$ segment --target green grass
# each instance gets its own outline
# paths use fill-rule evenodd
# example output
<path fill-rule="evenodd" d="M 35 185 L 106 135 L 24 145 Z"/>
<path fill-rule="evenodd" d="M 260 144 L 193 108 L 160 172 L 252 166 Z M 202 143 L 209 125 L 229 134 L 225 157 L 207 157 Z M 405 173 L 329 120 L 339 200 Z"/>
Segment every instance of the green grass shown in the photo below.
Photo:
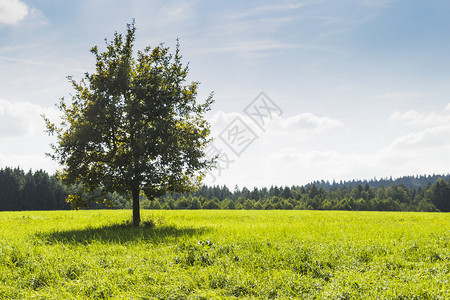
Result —
<path fill-rule="evenodd" d="M 131 211 L 63 211 L 59 212 L 0 212 L 0 299 L 253 299 L 448 299 L 450 292 L 450 215 L 434 213 L 330 212 L 318 211 L 142 211 L 143 219 L 151 220 L 142 228 L 133 228 L 127 222 L 131 216 Z"/>

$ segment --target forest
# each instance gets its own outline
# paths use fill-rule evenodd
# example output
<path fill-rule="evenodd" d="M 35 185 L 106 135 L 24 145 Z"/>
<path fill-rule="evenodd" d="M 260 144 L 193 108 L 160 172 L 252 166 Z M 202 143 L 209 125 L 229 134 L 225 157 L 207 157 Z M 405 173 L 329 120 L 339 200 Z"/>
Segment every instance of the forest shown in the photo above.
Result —
<path fill-rule="evenodd" d="M 268 188 L 256 188 L 250 189 L 236 186 L 232 191 L 226 186 L 204 186 L 196 192 L 191 194 L 168 194 L 151 201 L 142 196 L 140 200 L 142 209 L 234 209 L 257 210 L 334 210 L 377 211 L 399 211 L 450 212 L 450 175 L 446 175 L 433 175 L 407 176 L 396 179 L 392 178 L 333 182 L 323 181 L 316 181 L 303 186 L 272 186 Z M 77 190 L 77 186 L 65 187 L 56 175 L 50 175 L 42 170 L 26 172 L 19 168 L 7 168 L 0 169 L 0 211 L 47 210 L 64 210 L 72 208 L 65 200 L 67 196 Z M 90 204 L 89 208 L 96 209 L 126 209 L 131 208 L 131 204 L 128 200 L 129 196 L 115 193 L 106 195 L 104 204 Z"/>

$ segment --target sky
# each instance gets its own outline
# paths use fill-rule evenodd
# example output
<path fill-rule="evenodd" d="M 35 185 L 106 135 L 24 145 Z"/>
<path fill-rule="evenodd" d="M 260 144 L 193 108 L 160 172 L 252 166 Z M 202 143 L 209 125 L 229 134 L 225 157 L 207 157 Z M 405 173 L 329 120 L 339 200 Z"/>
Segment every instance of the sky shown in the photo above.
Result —
<path fill-rule="evenodd" d="M 62 168 L 45 155 L 54 139 L 46 134 L 41 113 L 55 121 L 60 117 L 55 105 L 62 97 L 69 99 L 73 90 L 66 77 L 80 80 L 86 72 L 93 72 L 95 61 L 89 50 L 95 45 L 104 50 L 105 38 L 111 39 L 115 32 L 126 32 L 126 25 L 134 19 L 137 28 L 135 50 L 163 43 L 173 49 L 179 38 L 184 62 L 190 66 L 189 80 L 201 82 L 197 99 L 201 102 L 213 91 L 215 102 L 207 116 L 215 139 L 206 154 L 219 156 L 217 168 L 208 173 L 205 184 L 247 187 L 303 185 L 315 180 L 341 180 L 381 178 L 423 174 L 448 174 L 450 166 L 450 2 L 445 0 L 390 0 L 210 1 L 86 0 L 71 1 L 51 0 L 0 0 L 0 168 L 18 166 L 24 169 L 43 169 L 51 173 Z"/>

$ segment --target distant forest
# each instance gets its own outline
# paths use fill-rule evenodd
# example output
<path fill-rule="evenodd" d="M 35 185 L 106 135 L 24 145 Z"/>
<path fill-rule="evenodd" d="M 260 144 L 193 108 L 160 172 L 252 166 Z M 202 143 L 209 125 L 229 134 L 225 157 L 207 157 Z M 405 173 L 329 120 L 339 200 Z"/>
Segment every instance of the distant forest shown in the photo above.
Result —
<path fill-rule="evenodd" d="M 236 187 L 232 190 L 225 186 L 204 186 L 197 192 L 190 194 L 169 194 L 151 201 L 142 196 L 141 201 L 141 207 L 145 209 L 246 209 L 269 210 L 273 209 L 286 210 L 296 209 L 305 210 L 346 210 L 381 211 L 433 211 L 450 212 L 450 175 L 409 176 L 398 178 L 344 181 L 337 182 L 317 181 L 303 186 L 258 188 L 249 189 L 245 187 L 241 188 Z M 50 175 L 43 170 L 26 172 L 18 168 L 5 168 L 0 170 L 0 211 L 41 210 L 63 210 L 72 208 L 64 201 L 68 194 L 73 193 L 77 190 L 77 186 L 67 187 L 62 184 L 56 175 Z M 110 208 L 117 209 L 131 208 L 131 203 L 127 199 L 127 195 L 119 195 L 114 193 L 106 196 L 108 202 L 114 204 L 111 208 L 103 204 L 92 204 L 89 208 L 96 209 Z"/>

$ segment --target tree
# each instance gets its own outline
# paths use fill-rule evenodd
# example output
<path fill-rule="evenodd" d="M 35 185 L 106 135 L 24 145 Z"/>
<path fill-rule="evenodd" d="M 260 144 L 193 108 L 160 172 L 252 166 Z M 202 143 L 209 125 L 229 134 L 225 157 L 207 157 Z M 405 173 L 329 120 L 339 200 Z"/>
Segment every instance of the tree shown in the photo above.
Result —
<path fill-rule="evenodd" d="M 438 179 L 435 184 L 432 185 L 426 192 L 426 198 L 438 209 L 442 212 L 450 212 L 450 183 L 448 183 L 444 180 L 442 179 Z"/>
<path fill-rule="evenodd" d="M 133 23 L 127 25 L 127 33 L 125 37 L 116 32 L 111 42 L 106 41 L 106 51 L 101 53 L 96 45 L 91 50 L 96 59 L 96 71 L 92 74 L 86 73 L 80 83 L 68 77 L 75 91 L 70 104 L 63 97 L 57 105 L 63 116 L 60 124 L 53 123 L 44 116 L 48 133 L 57 135 L 57 143 L 52 145 L 53 153 L 49 155 L 64 167 L 59 176 L 66 185 L 81 184 L 81 191 L 66 198 L 75 208 L 86 207 L 89 202 L 101 202 L 104 195 L 109 192 L 116 192 L 120 194 L 131 194 L 133 205 L 133 225 L 138 226 L 140 222 L 139 198 L 142 192 L 150 201 L 169 192 L 186 192 L 194 191 L 199 187 L 207 169 L 213 168 L 214 159 L 206 159 L 205 150 L 209 142 L 210 126 L 203 116 L 213 104 L 212 92 L 202 105 L 196 102 L 198 82 L 186 83 L 189 67 L 182 65 L 178 41 L 175 54 L 169 53 L 169 48 L 161 44 L 154 48 L 148 47 L 134 55 L 133 50 L 136 29 Z M 90 193 L 99 189 L 103 191 L 96 197 L 85 197 Z"/>

